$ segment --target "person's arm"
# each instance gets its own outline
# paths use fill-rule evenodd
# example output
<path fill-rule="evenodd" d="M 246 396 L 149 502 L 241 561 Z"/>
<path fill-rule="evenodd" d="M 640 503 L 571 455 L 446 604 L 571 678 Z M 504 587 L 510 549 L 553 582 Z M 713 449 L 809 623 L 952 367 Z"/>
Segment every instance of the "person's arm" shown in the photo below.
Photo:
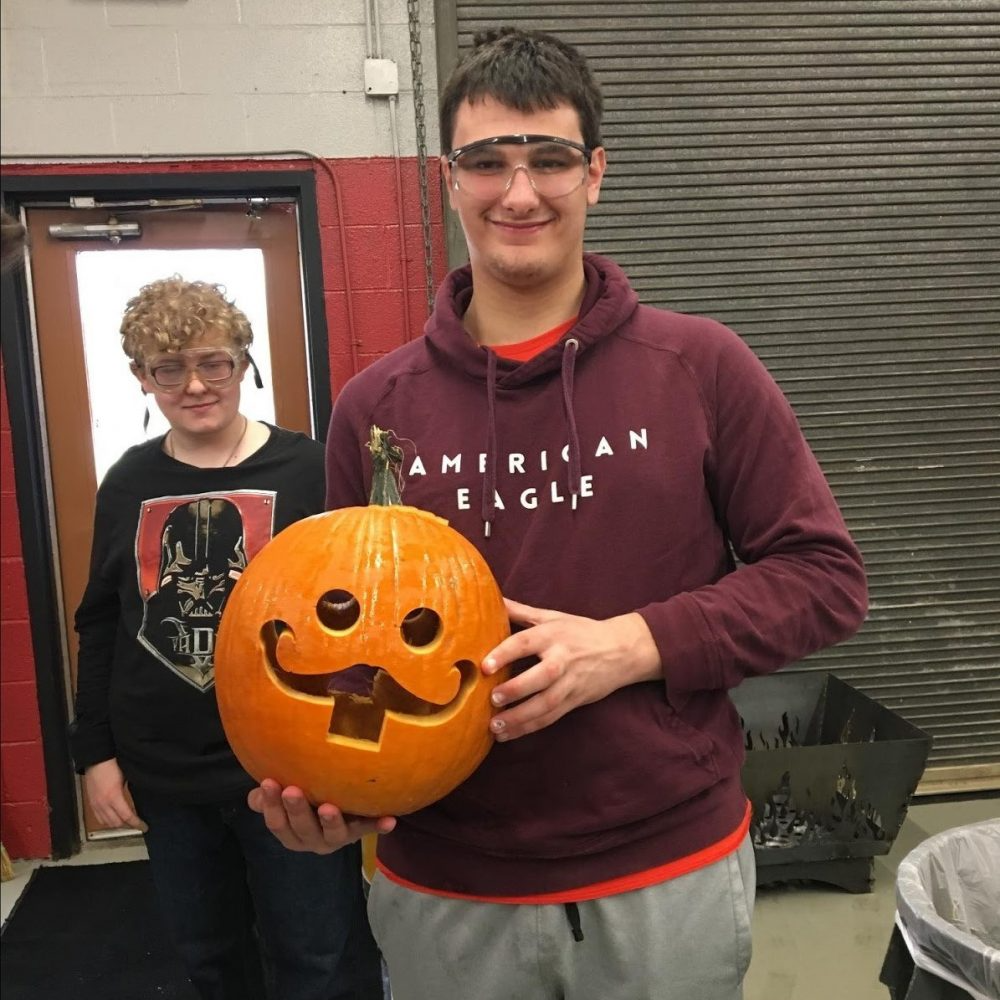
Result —
<path fill-rule="evenodd" d="M 116 752 L 110 721 L 110 688 L 117 633 L 121 614 L 120 600 L 112 566 L 112 542 L 117 518 L 110 512 L 106 489 L 102 488 L 98 493 L 89 577 L 82 601 L 76 612 L 75 627 L 79 638 L 74 718 L 70 728 L 71 750 L 77 772 L 83 775 L 90 766 L 114 759 Z"/>
<path fill-rule="evenodd" d="M 733 688 L 748 676 L 767 674 L 854 635 L 867 613 L 867 583 L 862 558 L 848 531 L 833 494 L 787 400 L 758 358 L 734 335 L 720 357 L 714 381 L 705 387 L 713 420 L 713 442 L 706 482 L 720 523 L 742 565 L 714 583 L 639 609 L 659 652 L 669 697 L 677 705 L 695 691 Z"/>
<path fill-rule="evenodd" d="M 273 779 L 264 779 L 258 787 L 251 790 L 247 799 L 249 807 L 262 815 L 270 832 L 289 850 L 322 854 L 330 854 L 370 833 L 389 833 L 397 825 L 394 817 L 371 818 L 346 816 L 333 804 L 325 803 L 316 808 L 309 803 L 301 789 L 293 786 L 282 787 Z"/>
<path fill-rule="evenodd" d="M 110 828 L 128 826 L 145 833 L 147 827 L 136 813 L 126 793 L 126 782 L 116 759 L 112 758 L 92 765 L 84 771 L 84 785 L 87 795 L 87 799 L 97 819 L 104 825 Z"/>
<path fill-rule="evenodd" d="M 491 719 L 490 730 L 501 743 L 544 728 L 575 708 L 598 701 L 619 688 L 638 682 L 661 679 L 663 675 L 658 651 L 645 621 L 636 612 L 604 620 L 597 620 L 546 609 L 540 609 L 504 599 L 511 621 L 528 627 L 515 632 L 485 657 L 481 669 L 489 676 L 520 659 L 538 657 L 538 663 L 496 687 L 491 696 L 494 707 L 515 706 L 498 712 Z"/>
<path fill-rule="evenodd" d="M 758 359 L 734 336 L 723 353 L 713 379 L 700 386 L 712 432 L 713 445 L 705 481 L 723 530 L 743 566 L 712 583 L 602 622 L 507 602 L 513 621 L 530 626 L 506 639 L 484 659 L 483 672 L 492 673 L 523 657 L 536 656 L 540 662 L 494 689 L 494 704 L 515 706 L 495 714 L 490 727 L 498 740 L 513 739 L 549 725 L 572 709 L 594 701 L 627 684 L 663 678 L 669 700 L 679 707 L 693 691 L 733 688 L 748 676 L 768 673 L 855 634 L 867 611 L 867 586 L 862 559 L 847 530 L 835 500 L 784 396 Z"/>
<path fill-rule="evenodd" d="M 77 772 L 82 774 L 87 799 L 97 819 L 110 829 L 125 826 L 144 831 L 146 826 L 136 814 L 126 793 L 126 782 L 117 761 L 109 714 L 110 685 L 121 606 L 112 568 L 112 539 L 117 517 L 110 513 L 107 493 L 98 492 L 89 580 L 83 598 L 76 614 L 75 625 L 79 638 L 77 678 L 74 719 L 70 729 L 71 750 Z"/>

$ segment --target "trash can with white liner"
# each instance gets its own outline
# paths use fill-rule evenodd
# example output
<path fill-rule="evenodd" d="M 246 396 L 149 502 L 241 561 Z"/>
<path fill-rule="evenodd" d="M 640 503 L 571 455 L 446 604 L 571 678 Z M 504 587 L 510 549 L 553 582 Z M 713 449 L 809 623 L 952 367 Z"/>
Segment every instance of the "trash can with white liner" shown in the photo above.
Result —
<path fill-rule="evenodd" d="M 888 986 L 892 1000 L 957 1000 L 971 996 L 975 1000 L 1000 1000 L 1000 819 L 950 829 L 923 842 L 902 859 L 896 877 L 896 921 L 879 980 Z"/>

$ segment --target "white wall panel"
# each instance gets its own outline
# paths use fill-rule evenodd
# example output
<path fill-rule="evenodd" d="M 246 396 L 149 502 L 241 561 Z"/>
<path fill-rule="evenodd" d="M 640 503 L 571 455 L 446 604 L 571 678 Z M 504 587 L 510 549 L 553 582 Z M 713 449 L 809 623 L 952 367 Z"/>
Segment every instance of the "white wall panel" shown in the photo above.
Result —
<path fill-rule="evenodd" d="M 0 32 L 0 43 L 2 47 L 0 85 L 0 92 L 5 98 L 43 96 L 45 92 L 45 78 L 41 31 L 34 29 L 12 29 Z"/>
<path fill-rule="evenodd" d="M 85 29 L 106 22 L 105 3 L 93 0 L 5 0 L 0 6 L 0 25 L 4 28 L 46 27 L 63 28 L 71 27 Z"/>
<path fill-rule="evenodd" d="M 63 28 L 45 30 L 43 38 L 46 95 L 53 97 L 76 97 L 100 95 L 139 94 L 154 95 L 177 92 L 179 81 L 176 46 L 170 33 L 158 28 L 113 28 L 103 28 L 85 33 Z"/>
<path fill-rule="evenodd" d="M 310 94 L 290 104 L 283 94 L 245 97 L 247 140 L 250 148 L 262 150 L 301 149 L 314 153 L 318 134 L 336 141 L 337 157 L 361 157 L 392 156 L 392 148 L 388 108 L 385 101 L 359 100 L 355 94 Z M 412 104 L 404 94 L 397 113 L 398 128 L 403 139 L 403 154 L 414 144 L 414 117 Z"/>
<path fill-rule="evenodd" d="M 42 98 L 4 99 L 0 102 L 0 133 L 4 150 L 8 149 L 8 136 L 16 138 L 18 148 L 30 149 L 43 132 L 47 138 L 44 146 L 46 153 L 99 156 L 115 148 L 115 142 L 111 106 L 107 98 L 86 97 L 82 98 L 63 98 L 57 101 Z"/>
<path fill-rule="evenodd" d="M 300 24 L 304 25 L 357 24 L 364 25 L 364 5 L 355 0 L 287 0 L 241 0 L 241 22 L 250 25 Z M 391 8 L 397 15 L 401 12 L 405 22 L 406 2 L 397 3 L 393 0 L 382 4 L 382 8 Z M 383 11 L 383 24 L 387 21 L 388 9 Z"/>
<path fill-rule="evenodd" d="M 241 27 L 200 30 L 181 29 L 176 35 L 180 67 L 180 90 L 189 93 L 244 94 L 299 94 L 362 91 L 365 51 L 364 27 L 351 26 L 331 28 L 298 26 L 283 26 L 257 30 Z"/>
<path fill-rule="evenodd" d="M 173 94 L 153 97 L 118 97 L 111 102 L 112 121 L 117 145 L 139 152 L 155 148 L 193 154 L 210 154 L 229 149 L 238 151 L 248 148 L 248 133 L 243 98 L 229 95 L 194 95 Z M 211 135 L 201 128 L 192 128 L 192 123 L 212 122 Z"/>
<path fill-rule="evenodd" d="M 239 23 L 242 0 L 104 0 L 105 21 L 110 25 L 178 25 Z M 80 5 L 94 9 L 103 6 L 91 0 L 69 0 L 73 5 Z M 273 5 L 280 9 L 286 6 L 280 2 Z M 42 0 L 43 3 L 50 3 L 54 0 Z M 66 4 L 67 0 L 55 0 Z"/>
<path fill-rule="evenodd" d="M 386 156 L 394 151 L 386 100 L 364 94 L 364 62 L 367 52 L 364 0 L 14 0 L 4 0 L 2 7 L 2 92 L 0 151 L 5 158 L 71 155 L 106 156 L 233 153 L 246 154 L 291 146 L 329 157 Z M 381 57 L 396 61 L 400 83 L 398 144 L 403 156 L 415 155 L 416 145 L 406 0 L 379 0 Z M 428 152 L 437 150 L 435 49 L 432 0 L 420 0 Z"/>

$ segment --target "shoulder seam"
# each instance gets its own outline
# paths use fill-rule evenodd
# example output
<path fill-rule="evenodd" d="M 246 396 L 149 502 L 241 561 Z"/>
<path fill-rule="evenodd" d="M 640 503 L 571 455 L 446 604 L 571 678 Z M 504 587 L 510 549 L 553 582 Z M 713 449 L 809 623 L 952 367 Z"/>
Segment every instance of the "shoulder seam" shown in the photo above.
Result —
<path fill-rule="evenodd" d="M 612 334 L 637 345 L 661 353 L 671 355 L 676 361 L 685 374 L 697 395 L 704 416 L 714 442 L 717 430 L 714 418 L 701 386 L 691 365 L 681 352 L 671 345 L 652 343 L 645 339 L 641 339 L 622 326 Z M 667 316 L 672 314 L 665 310 L 655 310 Z"/>

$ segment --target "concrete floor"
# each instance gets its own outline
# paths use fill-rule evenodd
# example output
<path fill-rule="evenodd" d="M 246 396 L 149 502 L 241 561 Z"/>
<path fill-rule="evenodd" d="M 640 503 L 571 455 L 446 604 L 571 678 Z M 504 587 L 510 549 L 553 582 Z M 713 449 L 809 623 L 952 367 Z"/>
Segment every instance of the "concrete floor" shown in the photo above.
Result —
<path fill-rule="evenodd" d="M 889 855 L 876 859 L 874 891 L 858 895 L 813 883 L 761 888 L 754 913 L 754 955 L 746 982 L 745 1000 L 888 1000 L 888 990 L 877 981 L 895 914 L 895 872 L 900 860 L 927 837 L 951 828 L 1000 816 L 1000 797 L 931 802 L 912 806 Z M 90 844 L 80 854 L 60 864 L 88 864 L 145 858 L 144 847 L 134 838 Z M 37 862 L 14 862 L 15 878 L 0 885 L 2 920 L 6 918 Z"/>
<path fill-rule="evenodd" d="M 758 893 L 754 915 L 754 954 L 745 986 L 745 1000 L 888 1000 L 889 992 L 878 978 L 895 917 L 895 875 L 899 862 L 924 839 L 948 829 L 1000 817 L 1000 798 L 994 797 L 913 805 L 889 854 L 875 860 L 873 892 L 866 894 L 852 894 L 836 888 L 810 884 L 765 887 Z"/>

